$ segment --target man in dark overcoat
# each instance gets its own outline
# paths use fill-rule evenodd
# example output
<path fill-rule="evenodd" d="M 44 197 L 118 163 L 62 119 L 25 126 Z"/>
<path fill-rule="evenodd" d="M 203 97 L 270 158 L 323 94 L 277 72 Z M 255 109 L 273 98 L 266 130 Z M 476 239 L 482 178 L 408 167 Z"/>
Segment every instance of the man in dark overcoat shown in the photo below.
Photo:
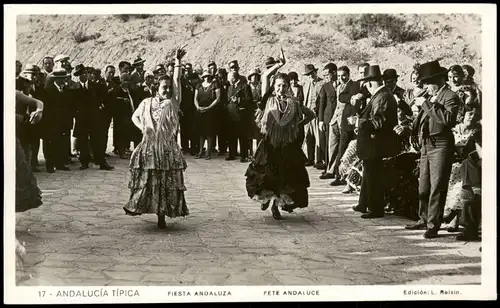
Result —
<path fill-rule="evenodd" d="M 353 209 L 362 212 L 369 211 L 361 216 L 363 218 L 374 218 L 383 217 L 385 204 L 384 192 L 385 190 L 382 172 L 383 168 L 383 159 L 395 156 L 398 152 L 398 142 L 397 135 L 394 131 L 394 127 L 398 124 L 397 113 L 397 103 L 392 93 L 384 86 L 379 65 L 375 65 L 365 68 L 364 77 L 368 89 L 371 94 L 371 98 L 356 120 L 356 126 L 358 131 L 357 144 L 357 155 L 363 162 L 363 169 L 361 190 L 358 205 Z"/>

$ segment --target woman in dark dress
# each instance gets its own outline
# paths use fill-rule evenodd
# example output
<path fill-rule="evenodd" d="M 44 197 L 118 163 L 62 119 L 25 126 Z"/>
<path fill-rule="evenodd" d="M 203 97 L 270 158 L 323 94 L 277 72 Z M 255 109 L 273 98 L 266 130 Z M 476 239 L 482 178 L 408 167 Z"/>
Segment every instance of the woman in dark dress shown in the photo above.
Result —
<path fill-rule="evenodd" d="M 261 203 L 261 209 L 266 210 L 272 204 L 271 209 L 274 219 L 281 219 L 279 208 L 291 213 L 295 208 L 304 208 L 308 206 L 308 197 L 309 177 L 305 167 L 306 157 L 301 148 L 303 137 L 303 126 L 315 117 L 314 112 L 300 104 L 298 100 L 291 96 L 289 89 L 290 83 L 287 75 L 281 73 L 274 76 L 272 88 L 270 84 L 270 77 L 281 67 L 285 64 L 285 58 L 282 50 L 282 57 L 262 75 L 262 92 L 263 100 L 259 107 L 262 112 L 257 118 L 263 137 L 257 148 L 255 155 L 245 174 L 247 192 L 249 197 Z"/>
<path fill-rule="evenodd" d="M 207 150 L 205 159 L 211 159 L 211 151 L 214 144 L 214 140 L 217 111 L 216 107 L 220 99 L 220 91 L 218 83 L 214 80 L 212 75 L 207 70 L 202 75 L 203 82 L 198 85 L 195 91 L 194 99 L 194 103 L 198 111 L 196 119 L 200 136 L 200 140 L 199 153 L 194 157 L 198 159 L 203 157 L 203 149 L 206 140 L 208 143 L 206 148 Z"/>

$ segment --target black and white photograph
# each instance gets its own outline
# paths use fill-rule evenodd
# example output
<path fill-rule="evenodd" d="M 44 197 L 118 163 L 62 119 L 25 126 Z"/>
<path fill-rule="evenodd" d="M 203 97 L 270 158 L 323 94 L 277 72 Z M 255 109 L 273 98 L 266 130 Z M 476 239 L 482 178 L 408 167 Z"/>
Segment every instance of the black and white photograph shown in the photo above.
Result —
<path fill-rule="evenodd" d="M 7 5 L 5 9 L 4 84 L 4 256 L 6 303 L 108 303 L 280 301 L 435 300 L 496 300 L 496 6 L 488 5 L 371 4 L 315 5 L 118 4 L 112 5 Z"/>

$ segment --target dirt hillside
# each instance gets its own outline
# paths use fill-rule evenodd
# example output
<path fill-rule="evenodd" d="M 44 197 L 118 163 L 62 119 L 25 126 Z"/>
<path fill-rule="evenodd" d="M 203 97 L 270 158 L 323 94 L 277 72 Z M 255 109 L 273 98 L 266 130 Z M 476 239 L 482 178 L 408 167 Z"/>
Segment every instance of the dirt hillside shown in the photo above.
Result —
<path fill-rule="evenodd" d="M 107 64 L 116 64 L 121 60 L 132 61 L 138 55 L 146 59 L 146 69 L 151 69 L 171 55 L 174 48 L 186 44 L 188 53 L 185 60 L 194 64 L 195 68 L 205 67 L 210 60 L 214 60 L 221 66 L 226 66 L 230 60 L 237 59 L 244 74 L 257 67 L 263 68 L 264 59 L 268 56 L 277 56 L 281 45 L 289 59 L 285 71 L 295 70 L 301 75 L 307 62 L 321 68 L 328 62 L 349 66 L 352 70 L 356 69 L 355 65 L 363 61 L 380 65 L 382 69 L 395 68 L 401 76 L 400 85 L 408 85 L 408 76 L 414 63 L 440 59 L 443 66 L 468 63 L 476 68 L 476 81 L 481 81 L 481 21 L 479 16 L 458 14 L 432 15 L 294 15 L 272 14 L 268 15 L 41 15 L 19 16 L 17 22 L 17 57 L 23 64 L 30 63 L 39 64 L 45 55 L 69 54 L 73 65 L 82 64 L 103 68 Z"/>

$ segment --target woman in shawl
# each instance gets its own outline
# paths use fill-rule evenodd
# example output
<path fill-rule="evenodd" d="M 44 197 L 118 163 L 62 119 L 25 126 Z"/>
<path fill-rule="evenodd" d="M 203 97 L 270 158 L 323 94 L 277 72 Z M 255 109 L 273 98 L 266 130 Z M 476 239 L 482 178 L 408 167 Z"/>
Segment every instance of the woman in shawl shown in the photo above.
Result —
<path fill-rule="evenodd" d="M 249 197 L 261 203 L 261 210 L 266 210 L 272 204 L 271 209 L 274 219 L 281 219 L 280 206 L 283 211 L 291 212 L 296 208 L 304 208 L 308 206 L 308 193 L 307 189 L 310 185 L 308 173 L 305 167 L 306 157 L 301 148 L 303 137 L 303 126 L 315 118 L 314 112 L 300 104 L 298 100 L 292 97 L 289 90 L 290 83 L 287 74 L 280 73 L 274 76 L 273 85 L 270 87 L 270 77 L 275 74 L 277 70 L 285 64 L 284 52 L 281 50 L 281 58 L 262 75 L 262 102 L 259 107 L 262 112 L 257 119 L 263 138 L 257 148 L 253 159 L 246 172 L 246 186 Z"/>
<path fill-rule="evenodd" d="M 176 53 L 176 60 L 173 78 L 166 76 L 160 77 L 157 96 L 144 99 L 134 113 L 132 119 L 134 123 L 143 133 L 143 139 L 133 151 L 130 161 L 130 169 L 131 175 L 129 186 L 131 191 L 130 198 L 124 208 L 127 215 L 156 214 L 158 218 L 158 226 L 161 230 L 166 228 L 165 216 L 172 218 L 189 215 L 184 195 L 185 188 L 183 173 L 187 166 L 177 141 L 177 131 L 179 127 L 179 103 L 181 99 L 180 83 L 181 71 L 180 61 L 185 54 L 185 50 L 179 49 Z"/>

